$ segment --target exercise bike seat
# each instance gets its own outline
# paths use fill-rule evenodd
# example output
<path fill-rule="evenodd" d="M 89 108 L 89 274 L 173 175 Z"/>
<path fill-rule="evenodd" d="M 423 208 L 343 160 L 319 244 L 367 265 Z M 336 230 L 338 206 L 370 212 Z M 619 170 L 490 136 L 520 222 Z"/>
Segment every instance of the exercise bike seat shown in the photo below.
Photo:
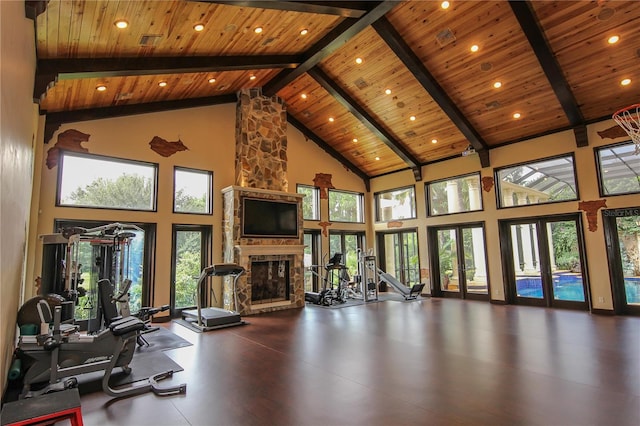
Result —
<path fill-rule="evenodd" d="M 127 334 L 133 332 L 143 330 L 145 327 L 145 323 L 137 317 L 129 316 L 113 322 L 109 325 L 109 328 L 114 335 L 119 336 Z"/>

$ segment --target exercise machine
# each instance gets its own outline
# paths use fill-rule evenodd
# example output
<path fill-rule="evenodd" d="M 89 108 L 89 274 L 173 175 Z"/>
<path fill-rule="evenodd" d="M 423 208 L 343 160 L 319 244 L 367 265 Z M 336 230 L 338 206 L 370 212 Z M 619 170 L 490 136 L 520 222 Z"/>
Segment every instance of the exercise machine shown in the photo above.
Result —
<path fill-rule="evenodd" d="M 377 283 L 379 280 L 388 284 L 406 300 L 415 300 L 422 292 L 425 286 L 424 283 L 415 284 L 411 287 L 407 287 L 392 275 L 386 272 L 377 266 L 376 256 L 369 254 L 361 256 L 361 260 L 363 279 L 366 283 L 368 290 L 372 283 Z M 375 294 L 377 300 L 377 285 Z"/>
<path fill-rule="evenodd" d="M 197 309 L 183 310 L 182 315 L 183 320 L 187 321 L 191 326 L 201 331 L 208 331 L 216 329 L 247 324 L 241 319 L 241 315 L 236 311 L 213 307 L 202 307 L 202 297 L 205 293 L 204 288 L 210 276 L 233 277 L 232 286 L 234 298 L 234 307 L 238 310 L 237 289 L 236 285 L 238 279 L 246 271 L 243 267 L 239 265 L 231 263 L 224 263 L 207 266 L 203 269 L 198 279 L 197 288 Z"/>
<path fill-rule="evenodd" d="M 380 269 L 379 268 L 378 273 L 380 280 L 388 284 L 395 290 L 404 297 L 405 300 L 415 300 L 421 293 L 426 284 L 423 283 L 415 284 L 411 287 L 407 287 L 396 278 L 392 275 L 387 273 Z"/>
<path fill-rule="evenodd" d="M 98 333 L 108 322 L 104 311 L 105 305 L 101 299 L 98 282 L 107 278 L 127 298 L 126 303 L 123 299 L 116 305 L 122 309 L 128 309 L 129 293 L 121 290 L 131 285 L 130 275 L 131 267 L 131 244 L 137 232 L 144 232 L 138 226 L 131 224 L 124 224 L 116 222 L 92 228 L 74 227 L 63 227 L 58 233 L 42 235 L 43 249 L 43 270 L 41 282 L 40 294 L 59 294 L 69 301 L 75 302 L 72 317 L 77 318 L 80 325 L 90 333 Z M 129 311 L 119 314 L 128 317 Z M 87 268 L 88 272 L 83 275 L 83 268 Z M 81 310 L 80 315 L 76 315 L 75 310 Z"/>
<path fill-rule="evenodd" d="M 53 328 L 48 330 L 42 329 L 40 334 L 35 336 L 20 336 L 16 354 L 25 370 L 21 398 L 26 398 L 76 387 L 78 382 L 76 375 L 104 370 L 101 387 L 105 393 L 116 398 L 131 396 L 151 391 L 158 395 L 170 395 L 186 392 L 186 383 L 161 388 L 157 382 L 173 376 L 172 370 L 157 374 L 143 381 L 117 388 L 112 387 L 109 383 L 114 369 L 119 366 L 126 375 L 131 373 L 130 363 L 134 355 L 137 338 L 146 325 L 141 319 L 130 316 L 114 321 L 105 329 L 94 335 L 79 334 L 76 328 L 65 326 L 61 320 L 62 307 L 54 305 Z M 40 300 L 37 305 L 42 324 L 48 325 L 51 321 L 51 309 L 46 300 Z"/>
<path fill-rule="evenodd" d="M 374 301 L 378 301 L 378 269 L 376 263 L 376 256 L 370 253 L 366 253 L 358 249 L 358 268 L 359 272 L 357 281 L 359 281 L 360 287 L 360 291 L 365 302 Z"/>
<path fill-rule="evenodd" d="M 312 265 L 308 268 L 314 275 L 320 277 L 323 283 L 323 289 L 319 292 L 305 292 L 305 301 L 315 304 L 324 306 L 328 306 L 345 303 L 348 298 L 348 285 L 349 279 L 346 266 L 342 262 L 342 253 L 334 253 L 330 260 L 323 266 L 324 273 L 322 276 L 318 271 L 320 265 Z"/>

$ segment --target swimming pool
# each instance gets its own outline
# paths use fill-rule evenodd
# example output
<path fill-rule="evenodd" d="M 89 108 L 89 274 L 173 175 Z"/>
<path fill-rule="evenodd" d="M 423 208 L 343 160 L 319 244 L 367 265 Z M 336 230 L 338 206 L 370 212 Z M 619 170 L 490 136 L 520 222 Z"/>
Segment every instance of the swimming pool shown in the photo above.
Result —
<path fill-rule="evenodd" d="M 581 302 L 585 301 L 582 276 L 574 273 L 559 273 L 553 275 L 554 300 L 559 300 L 576 301 Z M 543 299 L 541 278 L 537 276 L 528 276 L 524 277 L 517 277 L 516 282 L 517 296 L 522 297 Z M 625 277 L 624 281 L 626 298 L 628 304 L 640 304 L 640 277 Z"/>
<path fill-rule="evenodd" d="M 585 298 L 582 275 L 574 273 L 558 273 L 553 275 L 553 291 L 555 300 L 562 300 L 584 302 Z M 536 298 L 543 299 L 542 282 L 540 276 L 530 276 L 528 277 L 517 277 L 516 282 L 517 295 L 521 297 Z"/>

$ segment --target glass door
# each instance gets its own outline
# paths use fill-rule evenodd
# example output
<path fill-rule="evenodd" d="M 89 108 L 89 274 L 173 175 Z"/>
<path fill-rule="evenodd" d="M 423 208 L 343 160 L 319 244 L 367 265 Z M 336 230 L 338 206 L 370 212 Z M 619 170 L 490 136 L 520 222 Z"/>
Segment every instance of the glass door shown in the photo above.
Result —
<path fill-rule="evenodd" d="M 379 264 L 381 269 L 397 278 L 400 282 L 409 287 L 420 283 L 420 271 L 418 251 L 418 239 L 416 230 L 405 230 L 396 232 L 382 233 L 377 233 L 377 247 L 379 258 Z M 381 284 L 381 290 L 386 292 L 386 287 Z"/>
<path fill-rule="evenodd" d="M 608 262 L 613 291 L 614 309 L 617 314 L 629 314 L 640 315 L 640 208 L 630 208 L 626 209 L 603 210 L 603 224 L 607 246 Z"/>
<path fill-rule="evenodd" d="M 507 299 L 509 303 L 580 309 L 589 309 L 588 298 L 588 289 L 583 264 L 584 254 L 579 215 L 566 215 L 568 216 L 501 221 L 500 227 L 505 277 Z"/>
<path fill-rule="evenodd" d="M 464 225 L 428 228 L 429 245 L 435 249 L 434 255 L 430 256 L 432 265 L 433 295 L 437 296 L 466 298 L 488 300 L 489 293 L 486 262 L 484 230 L 482 224 L 468 224 Z"/>
<path fill-rule="evenodd" d="M 213 297 L 205 294 L 197 295 L 197 283 L 202 270 L 206 267 L 210 259 L 209 249 L 211 237 L 211 227 L 194 225 L 173 225 L 172 273 L 171 290 L 171 316 L 179 316 L 183 309 L 192 308 L 197 305 L 197 297 L 201 297 L 203 301 L 210 303 Z"/>

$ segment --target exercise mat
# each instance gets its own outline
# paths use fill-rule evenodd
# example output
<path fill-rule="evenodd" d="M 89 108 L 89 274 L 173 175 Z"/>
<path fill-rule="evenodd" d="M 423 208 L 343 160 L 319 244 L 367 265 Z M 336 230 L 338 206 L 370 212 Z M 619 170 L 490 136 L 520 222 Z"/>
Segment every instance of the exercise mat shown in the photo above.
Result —
<path fill-rule="evenodd" d="M 179 336 L 163 327 L 158 327 L 158 330 L 141 335 L 148 343 L 149 345 L 137 346 L 136 350 L 136 354 L 149 353 L 157 351 L 162 351 L 184 347 L 193 345 L 191 343 Z"/>
<path fill-rule="evenodd" d="M 161 351 L 157 351 L 143 354 L 135 354 L 130 365 L 131 369 L 131 373 L 127 375 L 123 373 L 119 367 L 115 368 L 110 380 L 110 386 L 117 387 L 148 379 L 154 375 L 168 371 L 178 372 L 184 370 L 182 367 Z M 76 376 L 78 380 L 80 393 L 86 394 L 103 390 L 102 389 L 101 381 L 104 373 L 100 371 Z"/>

